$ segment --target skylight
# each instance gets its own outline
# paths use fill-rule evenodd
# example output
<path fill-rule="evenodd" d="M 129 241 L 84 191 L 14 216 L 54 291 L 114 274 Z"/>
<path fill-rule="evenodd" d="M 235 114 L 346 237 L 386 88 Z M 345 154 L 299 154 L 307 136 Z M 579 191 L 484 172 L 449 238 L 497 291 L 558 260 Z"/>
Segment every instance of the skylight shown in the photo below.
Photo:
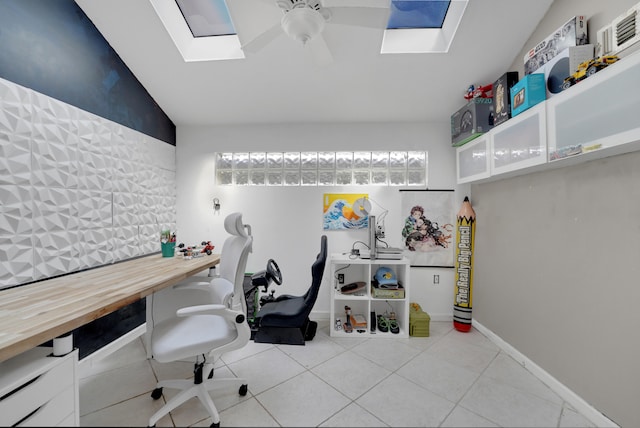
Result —
<path fill-rule="evenodd" d="M 245 57 L 224 0 L 149 0 L 168 32 L 177 48 L 186 62 L 219 60 L 240 59 Z M 214 33 L 219 34 L 212 38 L 208 33 Z M 199 12 L 193 10 L 196 5 Z M 191 21 L 187 26 L 187 20 Z"/>
<path fill-rule="evenodd" d="M 392 53 L 444 53 L 448 52 L 469 0 L 391 0 L 391 9 L 390 18 L 383 39 L 381 53 L 385 54 Z"/>
<path fill-rule="evenodd" d="M 450 0 L 392 0 L 390 6 L 390 17 L 388 22 L 387 29 L 427 28 L 432 28 L 441 29 L 443 25 L 450 4 Z"/>
<path fill-rule="evenodd" d="M 185 61 L 200 61 L 240 59 L 245 57 L 225 0 L 149 0 Z M 390 15 L 383 39 L 381 49 L 381 54 L 402 53 L 444 53 L 448 52 L 469 0 L 389 0 Z"/>
<path fill-rule="evenodd" d="M 203 37 L 229 35 L 236 34 L 225 0 L 175 0 L 194 37 Z"/>

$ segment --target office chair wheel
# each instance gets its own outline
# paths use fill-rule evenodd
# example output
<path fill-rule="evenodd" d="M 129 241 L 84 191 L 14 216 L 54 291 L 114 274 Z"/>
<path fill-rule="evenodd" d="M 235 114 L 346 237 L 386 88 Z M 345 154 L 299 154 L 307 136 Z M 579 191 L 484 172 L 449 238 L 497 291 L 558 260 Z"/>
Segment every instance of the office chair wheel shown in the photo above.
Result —
<path fill-rule="evenodd" d="M 210 428 L 220 428 L 220 422 L 216 423 L 212 423 L 210 426 Z"/>
<path fill-rule="evenodd" d="M 239 395 L 242 396 L 246 396 L 246 395 L 248 391 L 248 385 L 246 384 L 244 384 L 240 386 L 239 391 Z"/>
<path fill-rule="evenodd" d="M 151 397 L 155 400 L 159 399 L 162 396 L 163 392 L 163 388 L 161 387 L 153 390 L 152 394 L 151 392 Z"/>
<path fill-rule="evenodd" d="M 282 275 L 280 270 L 277 264 L 274 259 L 269 259 L 268 263 L 267 264 L 267 272 L 268 274 L 278 286 L 282 284 Z"/>

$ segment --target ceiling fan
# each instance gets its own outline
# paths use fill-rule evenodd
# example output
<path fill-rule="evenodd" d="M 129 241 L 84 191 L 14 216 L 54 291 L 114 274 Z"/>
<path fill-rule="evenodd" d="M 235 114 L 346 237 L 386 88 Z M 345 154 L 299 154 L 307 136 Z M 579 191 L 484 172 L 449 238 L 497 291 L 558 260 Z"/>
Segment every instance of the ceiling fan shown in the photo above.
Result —
<path fill-rule="evenodd" d="M 282 20 L 241 46 L 242 50 L 247 53 L 255 53 L 259 51 L 283 33 L 302 44 L 305 48 L 309 49 L 316 63 L 320 65 L 326 65 L 334 61 L 331 52 L 323 36 L 326 24 L 333 25 L 342 25 L 382 29 L 386 28 L 390 11 L 388 0 L 262 0 L 279 8 L 283 11 Z"/>

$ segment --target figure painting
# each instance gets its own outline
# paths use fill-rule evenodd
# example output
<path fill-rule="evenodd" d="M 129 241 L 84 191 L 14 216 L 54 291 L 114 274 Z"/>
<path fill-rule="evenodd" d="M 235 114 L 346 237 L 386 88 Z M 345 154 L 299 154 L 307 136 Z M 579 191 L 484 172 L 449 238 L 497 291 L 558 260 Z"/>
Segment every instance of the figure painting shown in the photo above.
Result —
<path fill-rule="evenodd" d="M 411 266 L 453 267 L 454 261 L 454 227 L 456 219 L 454 205 L 454 192 L 449 190 L 439 191 L 402 191 L 402 206 L 403 220 L 402 237 L 406 256 L 411 260 Z"/>

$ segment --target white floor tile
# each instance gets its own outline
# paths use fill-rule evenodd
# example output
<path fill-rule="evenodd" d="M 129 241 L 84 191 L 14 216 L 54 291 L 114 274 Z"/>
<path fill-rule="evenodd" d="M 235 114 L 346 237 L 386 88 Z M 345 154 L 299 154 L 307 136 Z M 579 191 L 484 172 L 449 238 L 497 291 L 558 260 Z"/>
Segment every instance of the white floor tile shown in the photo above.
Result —
<path fill-rule="evenodd" d="M 487 368 L 483 375 L 518 389 L 535 395 L 541 398 L 552 402 L 561 405 L 563 400 L 542 382 L 508 355 L 501 352 Z"/>
<path fill-rule="evenodd" d="M 304 367 L 293 359 L 285 354 L 275 346 L 267 350 L 227 365 L 238 377 L 242 377 L 249 380 L 249 391 L 254 395 L 258 394 L 283 382 L 305 371 Z"/>
<path fill-rule="evenodd" d="M 484 346 L 466 342 L 458 335 L 465 335 L 467 334 L 453 331 L 444 337 L 432 346 L 428 348 L 425 352 L 444 361 L 450 362 L 452 364 L 480 373 L 485 370 L 490 363 L 497 355 L 499 351 L 497 347 L 490 349 Z"/>
<path fill-rule="evenodd" d="M 292 345 L 278 345 L 279 349 L 297 361 L 308 369 L 318 365 L 339 354 L 345 351 L 344 347 L 330 340 L 325 334 L 319 337 L 316 337 L 311 341 L 306 342 L 304 346 Z"/>
<path fill-rule="evenodd" d="M 153 400 L 149 394 L 145 394 L 123 401 L 119 403 L 85 415 L 80 417 L 80 426 L 85 427 L 144 427 L 148 426 L 150 416 L 156 412 L 165 402 L 161 399 L 157 400 Z M 155 425 L 158 427 L 174 427 L 173 422 L 169 416 L 165 416 Z M 81 413 L 84 408 L 81 404 Z"/>
<path fill-rule="evenodd" d="M 500 426 L 466 409 L 460 406 L 456 406 L 453 410 L 447 417 L 440 427 L 449 427 L 453 428 L 466 427 L 497 427 Z"/>
<path fill-rule="evenodd" d="M 562 406 L 539 398 L 534 395 L 527 393 L 488 378 L 480 378 L 460 402 L 461 406 L 501 426 L 516 427 L 554 427 L 558 425 L 560 418 Z"/>
<path fill-rule="evenodd" d="M 329 384 L 350 398 L 355 399 L 359 397 L 370 389 L 376 384 L 392 373 L 390 371 L 374 363 L 352 351 L 347 351 L 339 355 L 312 369 L 312 372 Z"/>
<path fill-rule="evenodd" d="M 221 426 L 228 427 L 276 427 L 280 426 L 267 411 L 254 397 L 237 405 L 225 410 L 220 413 Z M 210 425 L 201 425 L 208 427 Z"/>
<path fill-rule="evenodd" d="M 396 370 L 420 353 L 420 350 L 393 339 L 386 339 L 369 339 L 352 348 L 353 351 L 386 369 L 392 371 Z"/>
<path fill-rule="evenodd" d="M 594 424 L 573 409 L 549 388 L 475 329 L 467 333 L 456 332 L 451 322 L 432 322 L 428 338 L 377 338 L 362 337 L 332 338 L 329 334 L 330 322 L 325 320 L 319 323 L 316 337 L 302 346 L 249 343 L 245 348 L 224 355 L 215 365 L 216 377 L 245 377 L 249 386 L 249 394 L 242 398 L 234 388 L 210 393 L 220 412 L 222 426 L 264 427 L 269 426 L 383 427 L 388 426 L 477 426 L 578 427 L 593 428 Z M 162 399 L 154 400 L 149 396 L 158 379 L 193 378 L 193 362 L 187 361 L 161 364 L 148 359 L 140 338 L 102 360 L 95 361 L 81 371 L 80 388 L 81 426 L 147 426 L 149 417 L 176 391 L 166 390 Z M 157 426 L 209 426 L 212 420 L 197 400 L 192 399 L 159 421 Z"/>
<path fill-rule="evenodd" d="M 415 358 L 399 369 L 396 373 L 401 376 L 453 402 L 458 402 L 478 378 L 480 374 L 466 368 L 458 366 L 449 362 L 433 356 L 425 352 Z"/>
<path fill-rule="evenodd" d="M 340 427 L 344 428 L 349 427 L 385 427 L 389 426 L 365 410 L 357 404 L 353 403 L 340 411 L 319 426 L 324 427 Z"/>
<path fill-rule="evenodd" d="M 79 380 L 79 392 L 80 412 L 81 416 L 110 406 L 117 403 L 127 400 L 152 391 L 156 384 L 156 379 L 147 360 L 143 360 L 124 367 L 120 369 L 115 369 Z"/>
<path fill-rule="evenodd" d="M 391 374 L 355 402 L 388 425 L 394 427 L 434 427 L 439 425 L 451 411 L 455 404 L 435 394 L 396 374 Z"/>
<path fill-rule="evenodd" d="M 349 399 L 310 372 L 305 372 L 287 381 L 256 396 L 257 400 L 264 406 L 281 426 L 290 427 L 315 427 L 344 408 L 350 403 Z"/>
<path fill-rule="evenodd" d="M 596 426 L 588 420 L 573 409 L 565 405 L 562 411 L 559 427 L 562 428 L 593 428 Z"/>

